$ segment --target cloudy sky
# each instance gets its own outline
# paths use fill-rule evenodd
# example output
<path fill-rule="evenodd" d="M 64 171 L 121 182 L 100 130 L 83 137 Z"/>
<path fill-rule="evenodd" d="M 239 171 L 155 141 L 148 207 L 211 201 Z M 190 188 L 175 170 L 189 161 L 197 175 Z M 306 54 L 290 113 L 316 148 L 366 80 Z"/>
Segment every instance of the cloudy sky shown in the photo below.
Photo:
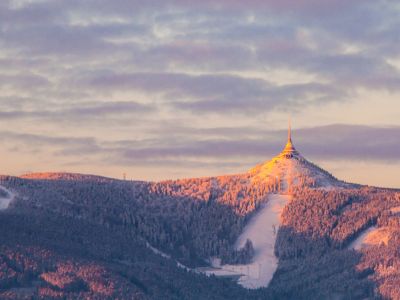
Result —
<path fill-rule="evenodd" d="M 287 120 L 290 115 L 293 121 L 295 144 L 304 156 L 345 180 L 383 186 L 400 187 L 400 6 L 397 1 L 365 0 L 295 0 L 112 0 L 0 0 L 0 107 L 1 173 L 16 175 L 35 171 L 68 171 L 98 174 L 120 178 L 124 172 L 129 178 L 155 180 L 170 178 L 215 175 L 242 172 L 278 153 L 285 143 Z"/>

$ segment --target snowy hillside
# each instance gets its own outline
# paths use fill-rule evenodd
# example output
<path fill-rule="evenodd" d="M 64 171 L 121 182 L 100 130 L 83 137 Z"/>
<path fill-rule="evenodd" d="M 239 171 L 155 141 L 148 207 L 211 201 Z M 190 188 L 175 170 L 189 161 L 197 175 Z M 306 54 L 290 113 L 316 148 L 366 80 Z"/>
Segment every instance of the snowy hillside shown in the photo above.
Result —
<path fill-rule="evenodd" d="M 340 181 L 333 176 L 331 174 L 305 159 L 298 151 L 288 156 L 284 151 L 271 160 L 258 165 L 250 170 L 249 173 L 251 176 L 253 184 L 258 184 L 262 182 L 266 182 L 277 183 L 282 191 L 289 191 L 297 187 L 326 188 L 348 188 L 354 186 Z"/>
<path fill-rule="evenodd" d="M 213 268 L 208 268 L 203 271 L 208 275 L 213 274 L 217 276 L 226 277 L 238 276 L 238 283 L 244 287 L 251 289 L 263 287 L 267 287 L 272 278 L 274 273 L 277 268 L 278 260 L 275 256 L 274 252 L 277 233 L 281 224 L 281 215 L 284 208 L 290 201 L 293 189 L 298 188 L 320 188 L 326 190 L 349 188 L 353 186 L 349 184 L 339 181 L 330 174 L 307 160 L 294 148 L 289 131 L 288 142 L 282 152 L 271 160 L 256 166 L 241 177 L 247 178 L 250 185 L 256 188 L 263 186 L 268 186 L 267 190 L 272 191 L 267 196 L 264 203 L 253 216 L 247 224 L 235 244 L 236 249 L 240 249 L 244 247 L 247 240 L 251 240 L 254 250 L 254 256 L 249 264 L 240 264 L 236 265 L 230 264 L 220 265 L 218 260 L 213 259 Z"/>
<path fill-rule="evenodd" d="M 360 234 L 355 241 L 352 242 L 349 247 L 351 249 L 360 250 L 364 248 L 374 246 L 385 245 L 387 246 L 389 241 L 391 237 L 391 233 L 390 229 L 385 227 L 381 228 L 377 228 L 376 226 L 372 226 Z"/>
<path fill-rule="evenodd" d="M 263 287 L 267 287 L 277 267 L 278 259 L 275 257 L 274 250 L 277 233 L 280 225 L 280 216 L 284 207 L 290 200 L 290 196 L 286 195 L 279 195 L 275 194 L 270 196 L 267 203 L 253 217 L 244 229 L 237 241 L 235 247 L 239 249 L 243 248 L 248 239 L 252 242 L 254 249 L 254 256 L 251 263 L 243 265 L 220 265 L 214 260 L 214 268 L 206 269 L 206 275 L 213 274 L 217 276 L 230 276 L 237 275 L 239 278 L 238 283 L 246 288 L 253 289 Z"/>
<path fill-rule="evenodd" d="M 105 291 L 116 298 L 131 298 L 135 294 L 151 295 L 149 299 L 326 299 L 370 299 L 379 293 L 389 299 L 400 299 L 400 259 L 398 255 L 400 236 L 400 192 L 393 190 L 365 187 L 344 183 L 305 159 L 294 147 L 289 133 L 287 145 L 280 154 L 242 174 L 153 182 L 126 181 L 88 175 L 60 173 L 40 173 L 18 177 L 0 176 L 0 221 L 2 253 L 8 252 L 8 257 L 0 257 L 8 272 L 0 274 L 0 298 L 9 295 L 15 299 L 22 290 L 34 298 L 38 295 L 59 295 L 70 299 L 89 294 L 97 296 Z M 46 256 L 53 251 L 67 255 L 53 259 L 60 265 L 49 273 Z M 81 268 L 97 271 L 97 277 L 84 277 Z M 101 274 L 112 280 L 110 284 L 98 289 L 104 283 Z M 31 267 L 26 269 L 13 268 L 21 263 Z M 229 279 L 224 281 L 217 280 L 212 274 Z M 73 269 L 67 265 L 75 261 Z"/>

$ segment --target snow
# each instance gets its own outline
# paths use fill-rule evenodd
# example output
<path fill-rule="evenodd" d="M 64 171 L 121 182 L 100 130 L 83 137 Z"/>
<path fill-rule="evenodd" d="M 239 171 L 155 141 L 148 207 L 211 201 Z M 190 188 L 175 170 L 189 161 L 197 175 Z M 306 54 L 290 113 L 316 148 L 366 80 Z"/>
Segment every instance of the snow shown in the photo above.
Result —
<path fill-rule="evenodd" d="M 391 208 L 391 212 L 396 214 L 399 213 L 400 213 L 400 206 L 395 207 Z"/>
<path fill-rule="evenodd" d="M 248 239 L 252 241 L 255 253 L 251 263 L 244 265 L 222 265 L 216 260 L 212 261 L 213 268 L 208 268 L 202 272 L 208 275 L 213 274 L 217 276 L 240 276 L 238 283 L 246 288 L 253 289 L 267 287 L 273 277 L 278 265 L 278 260 L 275 256 L 274 252 L 276 237 L 281 221 L 280 217 L 284 207 L 291 200 L 290 192 L 292 187 L 297 186 L 307 186 L 327 189 L 345 187 L 346 185 L 336 179 L 331 175 L 305 159 L 294 148 L 289 140 L 288 145 L 281 154 L 268 161 L 257 166 L 249 171 L 252 185 L 257 185 L 263 183 L 267 183 L 278 187 L 279 194 L 270 194 L 266 203 L 252 218 L 246 226 L 241 234 L 235 244 L 236 249 L 242 248 Z"/>
<path fill-rule="evenodd" d="M 285 206 L 291 199 L 290 194 L 294 187 L 301 187 L 318 188 L 328 190 L 342 188 L 351 187 L 352 185 L 339 181 L 330 174 L 307 160 L 295 149 L 289 136 L 288 143 L 283 151 L 271 160 L 258 165 L 250 170 L 247 174 L 249 175 L 251 184 L 256 186 L 266 184 L 278 191 L 278 194 L 270 194 L 266 203 L 252 218 L 245 227 L 235 244 L 235 248 L 239 249 L 243 247 L 248 239 L 252 241 L 255 253 L 251 263 L 244 265 L 220 265 L 220 260 L 213 258 L 211 262 L 212 267 L 208 268 L 199 268 L 198 271 L 209 275 L 239 277 L 238 283 L 244 287 L 250 289 L 254 289 L 268 286 L 278 266 L 278 260 L 275 256 L 274 250 L 275 246 L 277 232 L 281 223 L 281 214 Z"/>
<path fill-rule="evenodd" d="M 329 190 L 335 188 L 342 188 L 349 187 L 352 185 L 339 181 L 330 174 L 307 160 L 298 153 L 295 153 L 292 158 L 285 158 L 282 153 L 271 160 L 258 165 L 249 171 L 252 177 L 252 182 L 255 184 L 265 181 L 275 183 L 279 183 L 281 190 L 286 190 L 296 186 L 301 187 L 306 186 L 314 188 L 323 188 Z"/>
<path fill-rule="evenodd" d="M 290 194 L 291 188 L 296 186 L 301 187 L 306 186 L 317 188 L 329 189 L 346 187 L 346 184 L 337 180 L 331 175 L 305 159 L 295 150 L 290 147 L 286 147 L 282 153 L 272 159 L 253 168 L 249 172 L 251 180 L 251 184 L 256 185 L 264 183 L 270 184 L 278 187 L 279 194 L 270 194 L 266 203 L 252 218 L 246 226 L 241 234 L 235 244 L 236 249 L 243 247 L 248 239 L 252 241 L 255 253 L 251 263 L 244 265 L 220 265 L 218 261 L 214 259 L 211 264 L 214 268 L 208 268 L 200 271 L 208 275 L 213 274 L 217 276 L 240 276 L 238 283 L 246 288 L 253 289 L 267 287 L 273 277 L 278 265 L 278 260 L 275 256 L 274 252 L 276 237 L 281 221 L 280 217 L 283 209 L 291 198 Z"/>
<path fill-rule="evenodd" d="M 4 197 L 0 197 L 0 210 L 4 210 L 8 208 L 11 201 L 15 198 L 15 194 L 10 191 L 4 187 L 2 186 L 0 186 L 0 190 L 7 195 Z"/>
<path fill-rule="evenodd" d="M 147 248 L 148 248 L 155 254 L 167 259 L 171 259 L 171 256 L 165 253 L 154 247 L 147 242 L 146 244 Z"/>
<path fill-rule="evenodd" d="M 201 268 L 196 268 L 196 272 L 202 273 L 208 276 L 214 275 L 218 277 L 234 277 L 234 278 L 242 276 L 243 274 L 239 272 L 239 273 L 236 271 L 232 271 L 227 269 L 207 267 L 199 267 Z"/>
<path fill-rule="evenodd" d="M 251 240 L 254 246 L 255 254 L 252 263 L 247 266 L 247 272 L 242 272 L 246 275 L 239 278 L 239 284 L 248 288 L 256 288 L 268 286 L 278 265 L 278 260 L 275 255 L 274 251 L 276 236 L 280 223 L 280 217 L 283 209 L 290 199 L 290 196 L 284 195 L 279 195 L 275 194 L 270 196 L 267 203 L 253 219 L 248 224 L 239 238 L 237 244 L 237 248 L 243 247 L 247 239 Z"/>
<path fill-rule="evenodd" d="M 147 241 L 146 245 L 148 249 L 149 248 L 153 253 L 162 257 L 166 259 L 171 259 L 173 258 L 169 255 L 154 247 L 150 244 Z M 178 267 L 187 271 L 192 271 L 192 269 L 175 260 L 174 260 L 177 266 Z"/>
<path fill-rule="evenodd" d="M 354 249 L 358 251 L 362 251 L 362 250 L 372 246 L 378 246 L 382 245 L 387 246 L 392 236 L 393 228 L 387 227 L 383 227 L 377 228 L 376 226 L 372 226 L 363 231 L 355 241 L 349 245 L 349 249 Z M 375 270 L 379 277 L 385 277 L 389 278 L 394 276 L 398 273 L 396 267 L 389 264 L 380 264 Z"/>
<path fill-rule="evenodd" d="M 255 252 L 252 263 L 244 265 L 223 265 L 218 268 L 211 269 L 207 269 L 204 273 L 208 275 L 225 276 L 240 275 L 238 283 L 246 288 L 253 289 L 268 286 L 278 265 L 278 260 L 275 256 L 274 251 L 276 236 L 280 223 L 280 217 L 283 209 L 290 199 L 289 195 L 271 194 L 267 202 L 248 223 L 239 237 L 235 245 L 236 249 L 241 249 L 249 238 L 252 241 Z M 218 266 L 218 262 L 214 261 L 214 266 Z"/>
<path fill-rule="evenodd" d="M 376 226 L 372 226 L 363 231 L 356 240 L 352 242 L 349 246 L 350 249 L 360 250 L 366 247 L 372 246 L 376 246 L 381 244 L 388 245 L 389 240 L 391 236 L 391 233 L 388 227 L 377 228 Z"/>

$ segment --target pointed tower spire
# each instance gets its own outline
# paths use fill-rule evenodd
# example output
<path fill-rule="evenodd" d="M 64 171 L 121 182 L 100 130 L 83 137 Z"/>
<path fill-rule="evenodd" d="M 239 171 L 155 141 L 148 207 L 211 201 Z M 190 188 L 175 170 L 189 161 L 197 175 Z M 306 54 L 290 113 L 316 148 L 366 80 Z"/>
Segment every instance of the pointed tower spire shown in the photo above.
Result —
<path fill-rule="evenodd" d="M 288 138 L 287 143 L 284 149 L 281 153 L 281 156 L 288 158 L 291 158 L 299 155 L 298 151 L 295 148 L 292 142 L 291 135 L 291 118 L 289 118 L 288 127 Z"/>

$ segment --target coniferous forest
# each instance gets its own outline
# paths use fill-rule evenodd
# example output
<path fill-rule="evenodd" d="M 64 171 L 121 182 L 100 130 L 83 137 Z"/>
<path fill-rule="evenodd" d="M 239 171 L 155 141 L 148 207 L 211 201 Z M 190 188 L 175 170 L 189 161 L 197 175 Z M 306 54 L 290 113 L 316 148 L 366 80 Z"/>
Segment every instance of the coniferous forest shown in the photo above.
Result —
<path fill-rule="evenodd" d="M 400 298 L 400 253 L 400 217 L 393 208 L 400 206 L 400 193 L 394 190 L 365 187 L 337 189 L 320 189 L 303 186 L 292 190 L 293 199 L 284 209 L 275 247 L 275 253 L 279 260 L 278 268 L 268 288 L 253 290 L 244 289 L 231 280 L 205 276 L 193 270 L 197 267 L 206 266 L 209 257 L 219 257 L 226 263 L 242 263 L 251 260 L 253 253 L 251 241 L 240 251 L 234 249 L 233 244 L 250 218 L 277 187 L 271 183 L 251 185 L 246 177 L 238 175 L 210 178 L 170 181 L 155 183 L 124 181 L 92 176 L 60 174 L 51 179 L 2 177 L 0 184 L 17 195 L 10 208 L 1 212 L 0 219 L 1 256 L 0 295 L 2 299 L 29 298 L 45 299 L 50 298 L 68 299 L 85 298 L 156 299 L 320 299 L 334 297 L 341 299 Z M 370 226 L 385 228 L 390 234 L 387 245 L 380 244 L 361 251 L 352 250 L 349 245 L 358 234 Z M 169 258 L 151 251 L 150 247 L 168 254 Z"/>

